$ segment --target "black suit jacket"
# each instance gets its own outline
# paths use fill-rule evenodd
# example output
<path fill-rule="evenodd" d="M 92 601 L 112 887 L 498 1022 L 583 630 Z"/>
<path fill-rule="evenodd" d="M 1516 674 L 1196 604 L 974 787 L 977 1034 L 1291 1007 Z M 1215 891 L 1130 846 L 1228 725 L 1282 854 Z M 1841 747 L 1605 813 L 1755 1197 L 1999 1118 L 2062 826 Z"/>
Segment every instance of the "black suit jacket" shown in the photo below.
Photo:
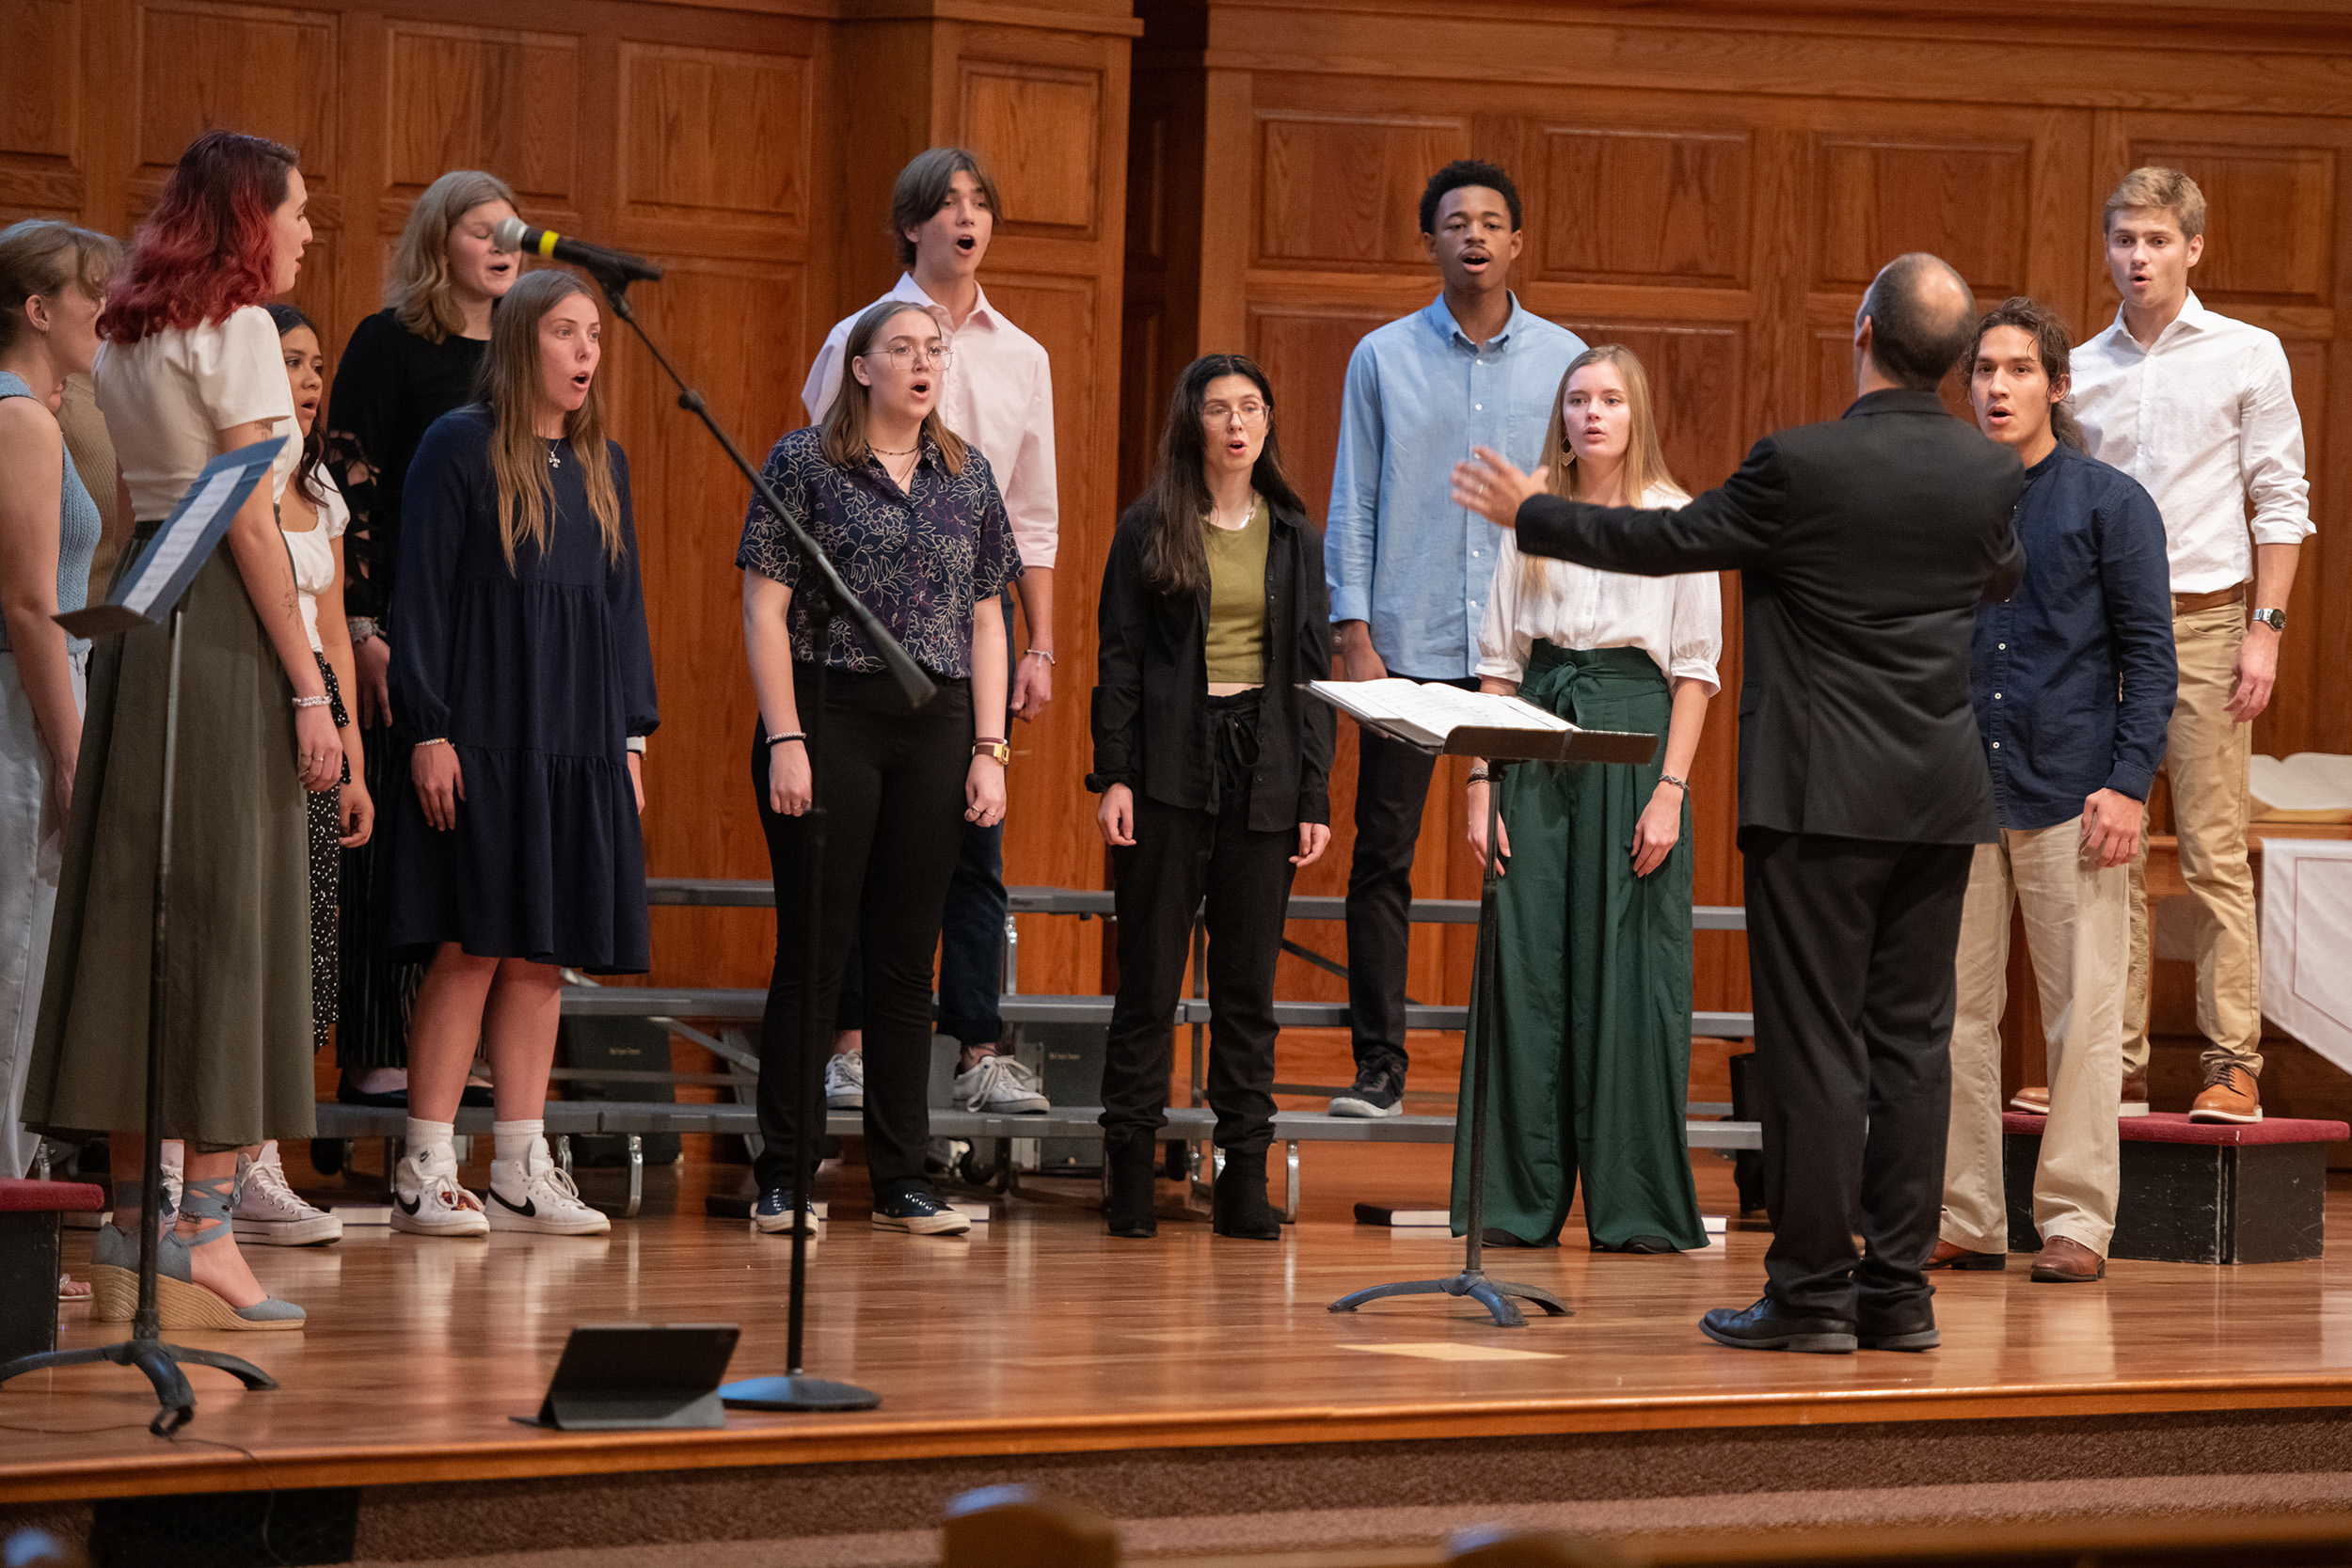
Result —
<path fill-rule="evenodd" d="M 1542 495 L 1524 502 L 1516 519 L 1521 550 L 1642 576 L 1732 568 L 1742 572 L 1743 682 L 1740 699 L 1740 820 L 1742 829 L 1916 843 L 1987 843 L 1997 833 L 1992 787 L 1970 702 L 1970 646 L 1976 605 L 2009 595 L 2025 562 L 2010 519 L 2024 482 L 2018 456 L 1947 413 L 1932 391 L 1882 390 L 1859 398 L 1840 420 L 1782 431 L 1758 442 L 1732 479 L 1677 511 L 1594 507 Z"/>
<path fill-rule="evenodd" d="M 1108 553 L 1098 610 L 1098 677 L 1091 706 L 1094 768 L 1085 782 L 1097 794 L 1115 783 L 1178 808 L 1201 810 L 1206 800 L 1212 762 L 1204 639 L 1210 610 L 1208 592 L 1179 597 L 1157 592 L 1143 577 L 1142 558 L 1152 502 L 1146 498 L 1122 515 Z M 1337 725 L 1333 707 L 1301 689 L 1302 683 L 1328 678 L 1331 631 L 1320 533 L 1302 513 L 1279 503 L 1272 508 L 1266 571 L 1265 667 L 1249 813 L 1249 827 L 1264 832 L 1329 820 L 1327 780 Z"/>

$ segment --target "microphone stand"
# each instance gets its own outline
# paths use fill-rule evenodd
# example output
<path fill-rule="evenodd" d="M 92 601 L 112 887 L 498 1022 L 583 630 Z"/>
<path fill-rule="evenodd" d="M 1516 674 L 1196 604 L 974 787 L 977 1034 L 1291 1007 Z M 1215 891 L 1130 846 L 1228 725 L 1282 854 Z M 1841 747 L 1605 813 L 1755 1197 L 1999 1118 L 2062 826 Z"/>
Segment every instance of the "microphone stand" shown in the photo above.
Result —
<path fill-rule="evenodd" d="M 807 821 L 807 869 L 800 976 L 799 1025 L 803 1043 L 800 1080 L 795 1085 L 796 1123 L 787 1372 L 730 1382 L 719 1390 L 725 1405 L 771 1411 L 820 1412 L 869 1409 L 880 1404 L 881 1395 L 856 1386 L 807 1376 L 803 1370 L 807 1241 L 815 1221 L 803 1215 L 814 1186 L 817 1147 L 823 1133 L 817 1018 L 826 822 L 819 765 L 830 624 L 836 613 L 846 613 L 879 655 L 914 707 L 920 707 L 935 694 L 934 684 L 841 578 L 832 562 L 717 422 L 700 393 L 689 387 L 637 319 L 627 299 L 628 277 L 590 268 L 615 314 L 628 324 L 678 392 L 677 405 L 696 416 L 793 541 L 807 569 L 798 591 L 819 655 L 815 664 L 804 722 L 813 792 Z"/>

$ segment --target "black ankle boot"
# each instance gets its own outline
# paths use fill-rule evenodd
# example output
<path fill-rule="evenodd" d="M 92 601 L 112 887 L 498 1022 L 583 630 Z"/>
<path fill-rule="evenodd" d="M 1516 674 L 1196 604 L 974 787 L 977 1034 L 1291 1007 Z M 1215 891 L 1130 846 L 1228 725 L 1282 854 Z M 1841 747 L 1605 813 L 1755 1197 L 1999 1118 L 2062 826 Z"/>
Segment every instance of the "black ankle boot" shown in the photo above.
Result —
<path fill-rule="evenodd" d="M 1109 1192 L 1103 1208 L 1108 1233 L 1116 1237 L 1141 1239 L 1155 1237 L 1154 1189 L 1157 1157 L 1157 1142 L 1147 1132 L 1120 1132 L 1106 1137 L 1104 1156 L 1109 1181 Z"/>
<path fill-rule="evenodd" d="M 1256 1240 L 1279 1240 L 1281 1221 L 1265 1198 L 1266 1150 L 1245 1151 L 1228 1149 L 1224 1154 L 1223 1169 L 1216 1175 L 1213 1191 L 1213 1228 L 1216 1235 Z"/>

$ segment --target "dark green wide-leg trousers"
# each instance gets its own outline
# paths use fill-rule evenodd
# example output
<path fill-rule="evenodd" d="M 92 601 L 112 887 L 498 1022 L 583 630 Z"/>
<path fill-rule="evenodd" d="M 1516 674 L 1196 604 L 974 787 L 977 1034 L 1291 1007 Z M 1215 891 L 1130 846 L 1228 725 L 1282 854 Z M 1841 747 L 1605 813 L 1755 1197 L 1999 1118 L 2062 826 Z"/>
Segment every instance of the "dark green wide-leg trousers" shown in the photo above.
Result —
<path fill-rule="evenodd" d="M 1536 1245 L 1556 1245 L 1582 1173 L 1587 1230 L 1595 1247 L 1615 1247 L 1645 1234 L 1690 1250 L 1707 1245 L 1688 1163 L 1685 1128 L 1692 1010 L 1692 854 L 1689 803 L 1683 802 L 1680 838 L 1664 863 L 1645 879 L 1633 874 L 1634 829 L 1659 781 L 1672 701 L 1665 677 L 1646 653 L 1628 647 L 1577 652 L 1536 641 L 1518 694 L 1586 728 L 1657 733 L 1661 745 L 1647 766 L 1514 764 L 1503 780 L 1501 812 L 1510 854 L 1500 890 L 1498 951 L 1479 954 L 1460 1093 L 1460 1115 L 1469 1117 L 1486 986 L 1492 980 L 1501 998 L 1499 1035 L 1486 1044 L 1494 1075 L 1486 1106 L 1484 1225 Z M 1467 1228 L 1468 1139 L 1456 1138 L 1452 1213 L 1456 1234 Z"/>

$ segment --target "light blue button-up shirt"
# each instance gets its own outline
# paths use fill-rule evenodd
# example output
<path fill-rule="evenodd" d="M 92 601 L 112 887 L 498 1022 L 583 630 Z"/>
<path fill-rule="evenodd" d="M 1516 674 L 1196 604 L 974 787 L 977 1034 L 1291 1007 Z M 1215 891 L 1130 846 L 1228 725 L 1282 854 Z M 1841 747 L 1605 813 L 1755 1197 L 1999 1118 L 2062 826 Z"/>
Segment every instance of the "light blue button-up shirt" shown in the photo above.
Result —
<path fill-rule="evenodd" d="M 1365 335 L 1351 356 L 1344 386 L 1342 422 L 1327 525 L 1326 557 L 1332 621 L 1367 621 L 1373 645 L 1393 674 L 1452 679 L 1470 677 L 1502 531 L 1451 500 L 1453 467 L 1481 444 L 1498 450 L 1523 470 L 1534 468 L 1566 367 L 1587 346 L 1576 335 L 1523 309 L 1514 297 L 1504 330 L 1482 347 L 1466 338 L 1443 299 Z"/>

